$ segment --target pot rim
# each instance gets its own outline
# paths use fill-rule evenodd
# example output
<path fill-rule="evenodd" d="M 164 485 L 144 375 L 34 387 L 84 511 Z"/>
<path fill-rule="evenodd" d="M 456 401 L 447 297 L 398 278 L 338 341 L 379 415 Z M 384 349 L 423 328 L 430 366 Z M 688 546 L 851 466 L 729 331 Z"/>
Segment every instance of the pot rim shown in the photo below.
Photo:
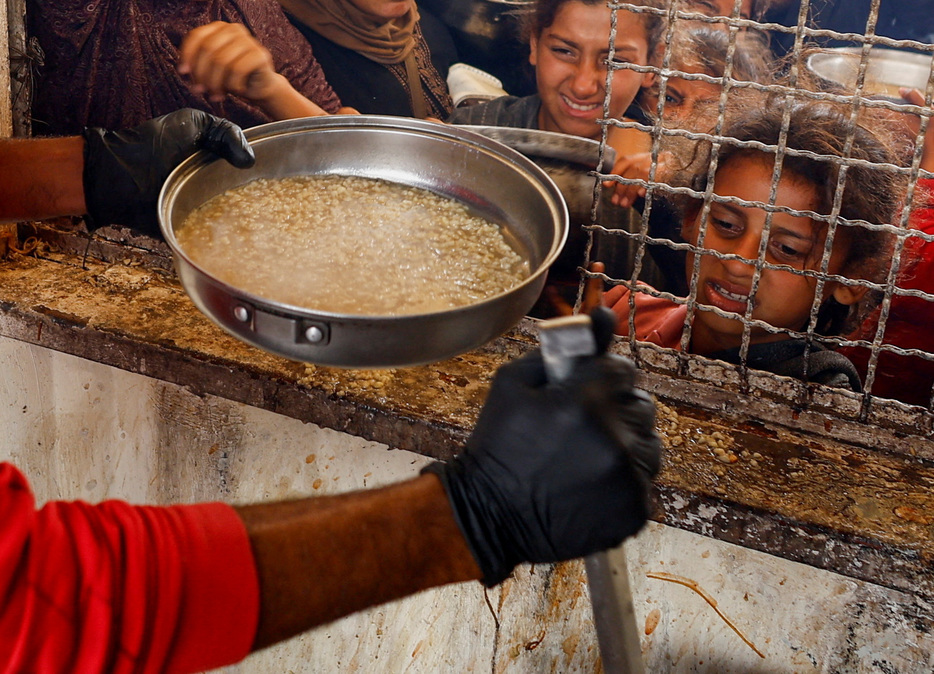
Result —
<path fill-rule="evenodd" d="M 301 134 L 318 131 L 361 130 L 379 130 L 404 131 L 475 146 L 513 164 L 540 185 L 549 198 L 552 207 L 554 227 L 558 230 L 553 238 L 550 250 L 523 281 L 499 293 L 469 304 L 433 312 L 380 315 L 338 313 L 277 301 L 223 281 L 193 261 L 178 242 L 169 216 L 175 203 L 175 197 L 189 177 L 211 164 L 226 161 L 205 150 L 194 153 L 173 170 L 163 185 L 158 199 L 158 215 L 161 233 L 175 256 L 221 290 L 278 313 L 299 315 L 304 318 L 341 321 L 345 323 L 357 321 L 388 323 L 434 318 L 497 303 L 505 296 L 518 292 L 530 285 L 538 283 L 554 262 L 567 241 L 569 229 L 569 214 L 563 195 L 546 172 L 523 154 L 504 144 L 466 127 L 410 118 L 378 115 L 332 115 L 276 121 L 245 129 L 244 133 L 250 144 L 260 144 L 292 134 Z"/>

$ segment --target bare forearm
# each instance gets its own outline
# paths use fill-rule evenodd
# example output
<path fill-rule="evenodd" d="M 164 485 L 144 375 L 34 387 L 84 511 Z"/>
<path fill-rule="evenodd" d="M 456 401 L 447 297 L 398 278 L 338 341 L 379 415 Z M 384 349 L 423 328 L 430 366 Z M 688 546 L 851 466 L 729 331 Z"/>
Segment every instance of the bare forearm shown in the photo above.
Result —
<path fill-rule="evenodd" d="M 86 210 L 82 178 L 84 142 L 83 138 L 77 136 L 41 139 L 0 139 L 0 220 L 9 221 L 46 218 L 65 215 L 82 215 Z"/>
<path fill-rule="evenodd" d="M 306 117 L 323 116 L 328 114 L 325 110 L 294 89 L 287 79 L 281 75 L 277 74 L 273 76 L 278 80 L 273 93 L 262 99 L 253 101 L 258 105 L 270 116 L 277 120 L 291 119 Z"/>
<path fill-rule="evenodd" d="M 481 574 L 454 519 L 445 492 L 435 475 L 423 475 L 413 480 L 377 490 L 297 501 L 237 508 L 249 534 L 259 574 L 261 594 L 260 618 L 254 648 L 260 648 L 369 606 L 396 599 L 434 586 L 481 578 Z"/>

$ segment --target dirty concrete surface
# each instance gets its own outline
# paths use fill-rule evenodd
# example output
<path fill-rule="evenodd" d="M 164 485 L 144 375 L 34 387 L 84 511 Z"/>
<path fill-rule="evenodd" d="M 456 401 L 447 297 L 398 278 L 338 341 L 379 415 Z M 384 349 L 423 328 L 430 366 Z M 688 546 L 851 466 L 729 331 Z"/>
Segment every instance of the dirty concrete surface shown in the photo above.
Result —
<path fill-rule="evenodd" d="M 0 338 L 0 423 L 7 431 L 0 441 L 0 459 L 14 461 L 30 478 L 40 503 L 50 498 L 166 503 L 218 500 L 234 503 L 336 493 L 377 486 L 414 475 L 430 458 L 237 402 L 9 338 Z M 644 662 L 648 672 L 731 674 L 797 672 L 906 674 L 931 671 L 934 653 L 930 600 L 675 528 L 653 523 L 625 545 Z M 225 669 L 225 674 L 403 671 L 413 674 L 484 671 L 506 674 L 601 672 L 586 580 L 580 561 L 557 565 L 520 566 L 506 583 L 487 591 L 478 583 L 455 584 L 365 611 L 319 628 Z M 661 574 L 686 580 L 699 590 L 657 578 Z M 715 601 L 721 617 L 698 591 Z"/>
<path fill-rule="evenodd" d="M 262 352 L 224 333 L 196 310 L 171 271 L 130 254 L 107 262 L 46 248 L 37 256 L 17 256 L 0 264 L 0 334 L 176 384 L 200 395 L 211 394 L 438 459 L 450 458 L 470 432 L 496 366 L 534 346 L 534 324 L 527 322 L 481 349 L 433 365 L 378 371 L 341 370 L 299 363 Z M 760 402 L 735 394 L 731 408 L 712 411 L 665 395 L 672 386 L 672 377 L 648 373 L 643 382 L 660 400 L 659 427 L 666 446 L 664 466 L 655 488 L 656 521 L 925 597 L 934 597 L 934 580 L 930 571 L 934 554 L 934 463 L 930 458 L 933 442 L 922 430 L 905 442 L 920 451 L 886 451 L 886 447 L 843 442 L 824 434 L 743 416 L 743 410 Z"/>

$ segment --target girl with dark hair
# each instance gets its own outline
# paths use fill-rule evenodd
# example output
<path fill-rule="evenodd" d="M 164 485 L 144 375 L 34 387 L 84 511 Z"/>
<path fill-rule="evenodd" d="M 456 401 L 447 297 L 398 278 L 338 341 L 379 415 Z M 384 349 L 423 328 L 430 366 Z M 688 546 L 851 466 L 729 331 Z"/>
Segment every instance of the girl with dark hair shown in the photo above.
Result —
<path fill-rule="evenodd" d="M 613 10 L 609 9 L 603 0 L 538 0 L 528 18 L 525 31 L 530 47 L 529 61 L 535 68 L 537 93 L 525 97 L 505 96 L 483 103 L 457 109 L 447 121 L 456 124 L 475 124 L 539 129 L 600 140 L 603 128 L 597 121 L 604 118 L 604 104 L 607 93 L 608 38 Z M 616 10 L 616 37 L 613 57 L 616 62 L 645 66 L 659 38 L 663 19 L 658 13 Z M 613 73 L 609 101 L 608 117 L 621 118 L 634 115 L 641 120 L 645 119 L 633 102 L 640 89 L 651 81 L 652 74 L 620 68 Z M 636 2 L 649 8 L 657 6 L 655 0 Z"/>
<path fill-rule="evenodd" d="M 726 141 L 719 150 L 709 209 L 694 198 L 684 209 L 682 235 L 691 245 L 685 270 L 693 288 L 687 300 L 657 297 L 636 286 L 634 291 L 622 285 L 611 288 L 603 299 L 619 315 L 618 333 L 628 335 L 632 317 L 636 339 L 671 348 L 680 348 L 690 305 L 694 305 L 688 351 L 737 364 L 743 336 L 745 315 L 752 319 L 747 363 L 750 367 L 860 391 L 859 374 L 848 359 L 801 334 L 809 330 L 813 305 L 819 306 L 814 334 L 839 336 L 851 328 L 869 289 L 858 281 L 879 282 L 888 266 L 892 248 L 889 234 L 861 223 L 890 224 L 901 201 L 903 186 L 896 174 L 878 166 L 892 161 L 886 145 L 867 129 L 852 125 L 846 112 L 826 103 L 789 102 L 778 96 L 757 103 L 736 115 L 723 133 Z M 782 137 L 784 108 L 792 104 L 785 145 L 792 152 L 783 155 L 776 191 L 771 192 L 776 161 L 775 149 Z M 846 158 L 866 161 L 847 166 L 837 212 L 833 211 L 847 137 L 854 138 Z M 691 185 L 698 193 L 707 191 L 706 160 L 697 163 L 704 168 Z M 840 219 L 833 225 L 811 215 L 828 216 L 833 212 Z M 729 141 L 765 143 L 765 151 Z"/>
<path fill-rule="evenodd" d="M 729 74 L 731 80 L 764 83 L 772 80 L 772 65 L 769 52 L 758 34 L 743 31 L 735 35 L 731 55 L 730 35 L 720 25 L 680 20 L 672 25 L 666 43 L 660 43 L 650 60 L 653 66 L 666 68 L 671 74 L 657 76 L 648 87 L 643 89 L 638 100 L 646 114 L 657 119 L 658 125 L 698 132 L 710 132 L 715 126 L 719 100 L 723 91 L 722 82 L 693 79 L 690 75 L 698 74 L 720 79 Z M 667 292 L 687 294 L 684 278 L 684 252 L 665 244 L 649 244 L 647 249 L 658 271 L 653 284 Z M 647 231 L 651 237 L 682 243 L 679 218 L 672 208 L 664 191 L 655 190 Z M 652 152 L 637 152 L 620 158 L 613 167 L 613 173 L 622 177 L 648 181 L 653 160 Z M 646 188 L 634 183 L 612 181 L 603 184 L 611 191 L 610 202 L 623 208 L 635 204 L 640 211 L 645 209 L 639 201 L 646 193 Z M 671 145 L 692 143 L 683 137 L 661 135 L 656 164 L 655 181 L 666 183 L 671 166 Z M 732 66 L 727 70 L 728 56 Z M 664 96 L 660 88 L 664 82 Z"/>

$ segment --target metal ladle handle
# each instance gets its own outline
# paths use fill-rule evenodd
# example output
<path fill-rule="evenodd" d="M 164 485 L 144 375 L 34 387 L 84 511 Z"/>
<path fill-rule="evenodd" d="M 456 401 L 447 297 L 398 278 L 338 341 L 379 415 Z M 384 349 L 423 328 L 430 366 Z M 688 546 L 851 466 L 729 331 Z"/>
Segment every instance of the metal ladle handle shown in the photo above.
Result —
<path fill-rule="evenodd" d="M 644 666 L 641 655 L 641 645 L 632 600 L 625 552 L 622 544 L 616 548 L 586 556 L 585 563 L 598 641 L 604 672 L 608 674 L 643 674 Z M 540 325 L 539 337 L 545 369 L 551 381 L 563 381 L 571 372 L 576 357 L 595 355 L 597 348 L 590 317 L 582 314 L 543 321 Z"/>

